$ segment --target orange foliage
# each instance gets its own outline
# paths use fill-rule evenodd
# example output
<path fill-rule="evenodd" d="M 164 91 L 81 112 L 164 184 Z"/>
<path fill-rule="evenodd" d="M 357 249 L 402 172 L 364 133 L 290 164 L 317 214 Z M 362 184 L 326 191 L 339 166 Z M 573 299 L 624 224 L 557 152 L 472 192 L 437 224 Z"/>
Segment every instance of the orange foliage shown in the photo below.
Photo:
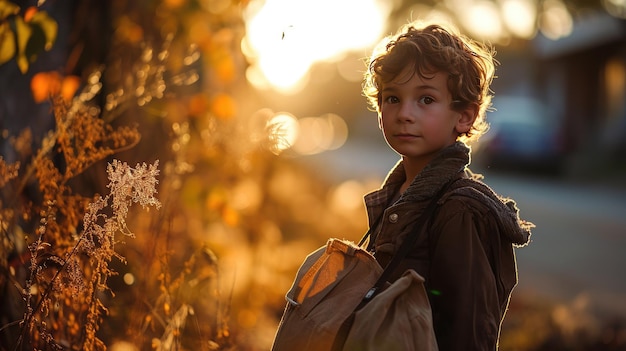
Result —
<path fill-rule="evenodd" d="M 234 99 L 230 95 L 223 93 L 219 93 L 212 98 L 211 105 L 211 110 L 212 114 L 218 118 L 225 120 L 230 119 L 235 116 L 236 112 L 236 103 Z"/>
<path fill-rule="evenodd" d="M 51 95 L 56 94 L 60 91 L 60 76 L 55 72 L 42 72 L 35 74 L 31 80 L 31 89 L 35 102 L 40 103 L 47 100 Z"/>
<path fill-rule="evenodd" d="M 206 111 L 207 113 L 208 105 L 207 97 L 203 94 L 195 94 L 189 99 L 188 108 L 188 113 L 192 116 L 197 117 L 202 116 Z"/>
<path fill-rule="evenodd" d="M 29 22 L 31 21 L 34 15 L 38 12 L 38 8 L 34 6 L 32 6 L 27 8 L 24 14 L 24 21 L 28 23 Z"/>
<path fill-rule="evenodd" d="M 70 75 L 63 78 L 61 82 L 61 87 L 60 94 L 66 102 L 69 102 L 75 94 L 79 87 L 81 83 L 80 77 L 74 75 Z"/>
<path fill-rule="evenodd" d="M 234 80 L 236 73 L 236 68 L 235 64 L 230 56 L 225 56 L 216 62 L 216 70 L 218 78 L 221 82 L 228 83 Z"/>
<path fill-rule="evenodd" d="M 33 97 L 36 103 L 40 103 L 47 100 L 52 97 L 60 96 L 67 102 L 71 101 L 80 84 L 80 78 L 72 75 L 63 77 L 57 72 L 52 71 L 50 72 L 40 72 L 35 74 L 31 80 L 30 86 Z"/>
<path fill-rule="evenodd" d="M 136 23 L 126 16 L 122 16 L 118 21 L 116 27 L 116 31 L 115 35 L 118 40 L 132 44 L 139 44 L 144 38 L 144 31 L 142 27 Z"/>
<path fill-rule="evenodd" d="M 164 0 L 164 2 L 163 2 L 166 7 L 170 9 L 175 9 L 179 8 L 183 6 L 187 3 L 187 0 Z"/>

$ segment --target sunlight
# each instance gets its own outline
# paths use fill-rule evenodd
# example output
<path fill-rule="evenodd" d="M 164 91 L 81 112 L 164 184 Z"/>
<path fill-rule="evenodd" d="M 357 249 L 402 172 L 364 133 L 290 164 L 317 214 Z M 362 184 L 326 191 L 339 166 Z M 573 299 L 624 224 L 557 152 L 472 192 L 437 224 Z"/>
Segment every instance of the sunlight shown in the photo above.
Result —
<path fill-rule="evenodd" d="M 573 19 L 566 6 L 561 0 L 548 0 L 543 4 L 544 8 L 541 17 L 540 28 L 542 32 L 547 38 L 555 40 L 568 35 L 573 31 Z"/>
<path fill-rule="evenodd" d="M 603 6 L 606 10 L 609 13 L 613 16 L 620 18 L 626 18 L 626 0 L 603 0 L 602 2 Z"/>
<path fill-rule="evenodd" d="M 272 152 L 279 155 L 281 152 L 290 148 L 294 143 L 298 135 L 298 122 L 296 118 L 290 114 L 286 113 L 279 113 L 275 115 L 268 121 L 267 126 L 271 133 L 270 137 L 273 142 L 272 148 Z"/>
<path fill-rule="evenodd" d="M 344 212 L 362 209 L 362 194 L 366 193 L 369 190 L 362 184 L 355 180 L 348 180 L 338 185 L 331 194 L 330 201 L 331 208 L 338 212 Z"/>
<path fill-rule="evenodd" d="M 411 16 L 412 20 L 417 21 L 423 21 L 437 23 L 441 23 L 447 25 L 456 26 L 455 22 L 449 11 L 446 8 L 445 3 L 441 3 L 435 7 L 419 3 L 412 6 L 408 12 Z"/>
<path fill-rule="evenodd" d="M 475 36 L 486 39 L 493 40 L 499 39 L 503 35 L 503 30 L 499 10 L 496 5 L 496 4 L 490 1 L 480 1 L 472 3 L 468 3 L 466 10 L 467 15 L 459 17 L 466 28 Z"/>
<path fill-rule="evenodd" d="M 246 22 L 246 35 L 242 42 L 242 50 L 251 63 L 247 76 L 252 84 L 259 88 L 270 87 L 285 93 L 298 91 L 300 81 L 305 81 L 310 68 L 314 63 L 322 61 L 337 61 L 344 53 L 366 48 L 374 44 L 382 36 L 390 5 L 380 0 L 255 0 L 250 3 L 244 15 Z"/>
<path fill-rule="evenodd" d="M 301 118 L 299 121 L 299 130 L 305 130 L 307 133 L 300 133 L 293 146 L 294 151 L 302 155 L 310 155 L 320 153 L 325 151 L 337 149 L 343 145 L 347 139 L 348 131 L 347 125 L 343 119 L 339 116 L 334 114 L 329 114 L 319 117 L 313 117 Z"/>
<path fill-rule="evenodd" d="M 531 0 L 503 0 L 501 4 L 503 20 L 506 26 L 514 35 L 522 38 L 529 39 L 533 37 L 535 33 L 536 11 L 537 13 L 536 3 Z"/>
<path fill-rule="evenodd" d="M 133 285 L 135 281 L 135 279 L 134 275 L 130 273 L 125 273 L 123 277 L 124 283 L 127 285 Z"/>

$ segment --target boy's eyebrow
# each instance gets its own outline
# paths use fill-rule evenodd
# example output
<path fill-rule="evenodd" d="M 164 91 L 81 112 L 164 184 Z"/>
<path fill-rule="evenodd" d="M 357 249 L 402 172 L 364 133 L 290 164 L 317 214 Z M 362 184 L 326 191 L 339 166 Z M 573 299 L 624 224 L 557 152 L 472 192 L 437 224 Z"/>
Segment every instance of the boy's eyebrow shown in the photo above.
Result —
<path fill-rule="evenodd" d="M 438 91 L 440 90 L 436 87 L 431 85 L 425 84 L 414 87 L 414 90 L 433 90 Z M 394 91 L 398 88 L 395 88 L 400 84 L 396 84 L 392 86 L 387 86 L 383 87 L 382 92 L 389 91 Z"/>

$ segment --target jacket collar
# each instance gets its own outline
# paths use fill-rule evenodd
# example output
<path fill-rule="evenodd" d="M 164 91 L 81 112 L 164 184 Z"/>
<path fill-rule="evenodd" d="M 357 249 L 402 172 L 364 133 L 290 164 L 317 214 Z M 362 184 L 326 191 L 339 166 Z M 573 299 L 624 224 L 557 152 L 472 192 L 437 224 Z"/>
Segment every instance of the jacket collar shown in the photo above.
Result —
<path fill-rule="evenodd" d="M 441 150 L 434 158 L 414 179 L 407 190 L 402 194 L 396 203 L 407 202 L 411 202 L 424 203 L 438 192 L 444 184 L 456 177 L 466 168 L 469 163 L 470 157 L 470 148 L 462 142 L 456 142 L 456 143 Z M 364 200 L 368 210 L 368 218 L 370 225 L 374 224 L 376 220 L 391 203 L 390 203 L 399 190 L 406 178 L 403 161 L 401 159 L 388 174 L 381 188 L 377 190 L 365 195 Z"/>
<path fill-rule="evenodd" d="M 468 146 L 461 142 L 456 143 L 441 150 L 435 157 L 414 179 L 407 190 L 401 196 L 400 201 L 421 201 L 432 197 L 445 184 L 455 177 L 467 167 L 470 159 Z M 365 196 L 365 203 L 372 206 L 387 205 L 405 181 L 406 178 L 403 161 L 401 159 L 389 173 L 386 178 L 381 189 L 370 193 Z"/>
<path fill-rule="evenodd" d="M 441 201 L 453 193 L 479 198 L 490 206 L 498 215 L 500 227 L 511 242 L 517 245 L 524 245 L 528 243 L 530 235 L 530 229 L 535 225 L 519 218 L 519 213 L 515 202 L 511 199 L 500 197 L 488 186 L 479 180 L 482 176 L 472 174 L 467 167 L 470 162 L 470 148 L 462 142 L 457 142 L 452 145 L 441 150 L 429 164 L 417 175 L 408 188 L 397 201 L 396 204 L 411 202 L 423 206 L 447 183 L 455 178 L 464 178 L 453 186 L 453 190 L 444 195 Z M 404 166 L 401 159 L 389 173 L 380 189 L 367 194 L 364 198 L 368 211 L 368 218 L 370 226 L 374 224 L 377 218 L 391 205 L 391 201 L 405 180 Z"/>

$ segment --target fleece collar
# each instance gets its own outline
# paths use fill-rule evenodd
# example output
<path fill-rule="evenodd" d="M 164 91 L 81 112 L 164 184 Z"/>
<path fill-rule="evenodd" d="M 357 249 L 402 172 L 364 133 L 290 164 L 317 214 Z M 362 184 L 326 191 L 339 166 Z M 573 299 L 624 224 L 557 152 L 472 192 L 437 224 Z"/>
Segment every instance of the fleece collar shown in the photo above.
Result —
<path fill-rule="evenodd" d="M 458 142 L 441 150 L 434 158 L 414 179 L 408 188 L 395 203 L 413 202 L 420 207 L 424 206 L 443 186 L 453 179 L 457 178 L 450 190 L 441 198 L 440 203 L 453 194 L 472 197 L 488 205 L 497 215 L 502 232 L 513 243 L 520 246 L 527 244 L 530 236 L 530 229 L 535 225 L 519 218 L 519 212 L 513 200 L 499 196 L 488 186 L 479 180 L 481 176 L 475 175 L 467 168 L 470 162 L 470 148 L 462 142 Z M 364 199 L 368 209 L 370 224 L 391 204 L 389 203 L 405 180 L 404 163 L 400 160 L 389 173 L 383 184 L 382 188 L 366 195 Z"/>

